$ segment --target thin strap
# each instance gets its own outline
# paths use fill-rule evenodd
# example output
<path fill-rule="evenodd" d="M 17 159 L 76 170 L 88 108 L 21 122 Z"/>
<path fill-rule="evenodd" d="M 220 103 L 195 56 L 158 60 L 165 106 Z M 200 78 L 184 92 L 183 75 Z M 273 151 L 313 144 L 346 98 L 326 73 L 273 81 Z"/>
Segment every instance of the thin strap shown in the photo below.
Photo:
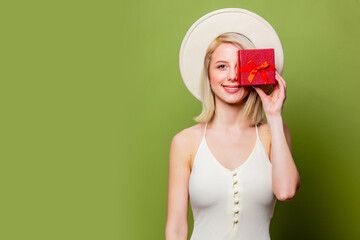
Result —
<path fill-rule="evenodd" d="M 205 138 L 205 136 L 207 125 L 208 122 L 206 122 L 204 130 L 203 138 Z"/>

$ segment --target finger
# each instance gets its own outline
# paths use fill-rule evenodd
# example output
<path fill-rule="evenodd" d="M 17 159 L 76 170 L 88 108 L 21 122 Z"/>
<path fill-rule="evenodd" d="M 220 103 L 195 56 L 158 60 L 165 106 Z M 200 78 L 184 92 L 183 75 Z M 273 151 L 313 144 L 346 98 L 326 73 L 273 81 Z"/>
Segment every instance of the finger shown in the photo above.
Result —
<path fill-rule="evenodd" d="M 283 83 L 284 89 L 284 94 L 286 98 L 286 90 L 287 88 L 285 80 L 282 78 L 281 79 Z"/>
<path fill-rule="evenodd" d="M 283 85 L 281 83 L 280 85 L 280 80 L 276 75 L 275 77 L 275 81 L 274 88 L 279 88 Z"/>
<path fill-rule="evenodd" d="M 252 86 L 256 91 L 262 100 L 266 98 L 267 97 L 269 96 L 263 91 L 261 87 L 257 86 Z"/>
<path fill-rule="evenodd" d="M 286 87 L 286 85 L 285 81 L 280 74 L 276 71 L 275 78 L 276 78 L 282 81 Z"/>
<path fill-rule="evenodd" d="M 275 85 L 274 83 L 273 88 L 272 95 L 277 92 L 279 92 L 281 87 L 278 81 L 275 81 Z"/>
<path fill-rule="evenodd" d="M 282 97 L 283 95 L 285 99 L 286 87 L 285 88 L 284 83 L 281 78 L 281 76 L 277 75 L 276 74 L 275 80 L 276 78 L 276 83 L 279 85 L 277 85 L 280 92 L 280 96 Z"/>
<path fill-rule="evenodd" d="M 277 73 L 276 77 L 275 78 L 279 83 L 281 86 L 282 91 L 285 95 L 286 89 L 286 83 L 284 79 L 280 76 L 281 75 Z"/>
<path fill-rule="evenodd" d="M 286 82 L 285 81 L 280 74 L 276 71 L 276 76 L 282 81 L 285 88 L 286 88 Z"/>

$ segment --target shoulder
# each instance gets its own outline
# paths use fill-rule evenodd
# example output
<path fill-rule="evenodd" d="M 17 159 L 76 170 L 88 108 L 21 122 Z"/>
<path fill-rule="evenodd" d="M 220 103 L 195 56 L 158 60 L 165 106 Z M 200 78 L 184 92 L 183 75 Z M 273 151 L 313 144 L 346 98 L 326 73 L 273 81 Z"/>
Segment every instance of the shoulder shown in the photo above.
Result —
<path fill-rule="evenodd" d="M 270 128 L 269 124 L 265 121 L 261 123 L 259 123 L 258 128 L 259 132 L 259 136 L 261 134 L 265 136 L 270 137 L 271 135 Z"/>
<path fill-rule="evenodd" d="M 177 133 L 175 135 L 172 140 L 172 144 L 177 145 L 182 145 L 182 146 L 191 144 L 192 139 L 202 136 L 202 133 L 204 129 L 204 125 L 206 124 L 200 123 L 197 124 L 192 126 L 184 129 Z"/>
<path fill-rule="evenodd" d="M 192 126 L 184 129 L 179 132 L 175 134 L 171 141 L 170 154 L 182 155 L 181 161 L 187 161 L 187 164 L 191 165 L 192 160 L 196 153 L 197 148 L 200 143 L 204 129 L 205 124 L 203 123 L 199 123 L 197 124 Z"/>
<path fill-rule="evenodd" d="M 259 137 L 264 148 L 268 156 L 270 161 L 271 161 L 271 133 L 269 125 L 266 121 L 264 121 L 258 125 L 258 129 Z"/>

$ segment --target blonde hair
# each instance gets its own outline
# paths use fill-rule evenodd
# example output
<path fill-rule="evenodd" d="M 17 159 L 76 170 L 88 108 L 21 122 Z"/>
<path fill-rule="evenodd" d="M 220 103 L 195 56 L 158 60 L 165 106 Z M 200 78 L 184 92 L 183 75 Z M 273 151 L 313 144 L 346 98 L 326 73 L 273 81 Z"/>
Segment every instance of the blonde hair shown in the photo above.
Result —
<path fill-rule="evenodd" d="M 217 37 L 210 43 L 205 55 L 204 62 L 204 66 L 200 83 L 201 85 L 202 112 L 197 117 L 193 118 L 195 121 L 203 123 L 207 122 L 211 120 L 215 112 L 215 101 L 214 94 L 211 89 L 209 81 L 209 68 L 212 55 L 215 50 L 220 44 L 225 43 L 230 43 L 242 49 L 254 49 L 256 48 L 250 40 L 245 36 L 241 34 L 237 33 L 223 33 Z M 247 118 L 251 125 L 256 125 L 265 121 L 263 108 L 261 100 L 255 89 L 251 88 L 249 95 L 245 99 L 245 104 L 243 112 L 243 119 Z M 266 94 L 270 94 L 273 90 L 273 85 L 261 85 L 261 87 Z"/>

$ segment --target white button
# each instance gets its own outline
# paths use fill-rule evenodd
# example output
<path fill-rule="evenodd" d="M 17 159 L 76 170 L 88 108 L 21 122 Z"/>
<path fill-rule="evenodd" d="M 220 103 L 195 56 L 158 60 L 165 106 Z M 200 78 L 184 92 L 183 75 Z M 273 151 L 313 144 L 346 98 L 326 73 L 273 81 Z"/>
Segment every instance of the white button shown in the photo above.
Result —
<path fill-rule="evenodd" d="M 235 179 L 233 181 L 235 185 L 238 181 L 236 180 L 238 179 Z"/>
<path fill-rule="evenodd" d="M 236 223 L 238 222 L 238 218 L 234 217 L 233 219 L 235 224 Z"/>
<path fill-rule="evenodd" d="M 234 210 L 235 213 L 239 213 L 239 208 L 237 206 Z"/>
<path fill-rule="evenodd" d="M 236 176 L 237 174 L 237 172 L 235 172 L 234 171 L 233 176 Z"/>
<path fill-rule="evenodd" d="M 237 194 L 238 193 L 238 189 L 234 189 L 234 194 Z"/>
<path fill-rule="evenodd" d="M 237 198 L 235 198 L 234 201 L 235 204 L 239 203 L 239 199 Z"/>

